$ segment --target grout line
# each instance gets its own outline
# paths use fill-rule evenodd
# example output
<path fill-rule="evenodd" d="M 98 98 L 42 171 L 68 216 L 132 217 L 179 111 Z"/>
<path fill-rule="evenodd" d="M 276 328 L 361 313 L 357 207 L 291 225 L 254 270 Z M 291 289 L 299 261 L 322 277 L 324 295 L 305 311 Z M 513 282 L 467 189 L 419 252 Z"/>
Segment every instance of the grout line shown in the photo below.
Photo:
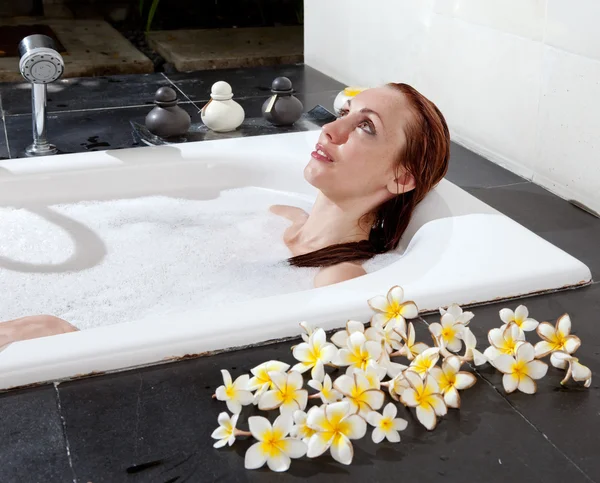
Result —
<path fill-rule="evenodd" d="M 3 108 L 2 97 L 0 94 L 0 108 L 3 125 L 7 151 L 9 159 L 12 159 L 9 142 L 6 124 L 5 116 L 5 112 Z"/>
<path fill-rule="evenodd" d="M 512 409 L 536 431 L 544 437 L 549 444 L 569 462 L 590 482 L 595 483 L 595 480 L 589 477 L 586 472 L 581 469 L 571 458 L 552 442 L 548 436 L 544 433 L 520 411 L 514 406 L 511 402 L 494 384 L 481 374 L 473 364 L 469 362 L 466 362 L 469 366 L 478 377 L 492 388 Z M 430 325 L 423 317 L 419 316 L 420 321 L 428 327 Z"/>
<path fill-rule="evenodd" d="M 595 481 L 564 452 L 550 440 L 550 438 L 544 433 L 520 411 L 516 408 L 508 398 L 490 381 L 486 378 L 472 365 L 468 363 L 475 373 L 492 388 L 513 410 L 515 412 L 536 431 L 543 436 L 548 443 L 569 462 L 590 482 L 595 483 Z"/>
<path fill-rule="evenodd" d="M 483 188 L 486 189 L 491 189 L 498 188 L 507 187 L 525 184 L 534 184 L 530 181 L 525 180 L 525 181 L 510 183 L 494 186 L 487 186 Z"/>
<path fill-rule="evenodd" d="M 166 80 L 176 89 L 190 102 L 193 104 L 195 108 L 199 111 L 201 110 L 195 102 L 190 99 L 184 91 L 175 84 L 172 80 L 168 78 L 164 72 L 160 72 Z"/>
<path fill-rule="evenodd" d="M 58 387 L 60 382 L 54 382 L 54 386 L 56 394 L 57 406 L 61 422 L 66 449 L 69 465 L 71 469 L 73 477 L 73 483 L 77 483 L 77 479 L 73 465 L 68 438 L 66 425 L 66 421 L 63 414 L 61 404 L 59 391 Z"/>

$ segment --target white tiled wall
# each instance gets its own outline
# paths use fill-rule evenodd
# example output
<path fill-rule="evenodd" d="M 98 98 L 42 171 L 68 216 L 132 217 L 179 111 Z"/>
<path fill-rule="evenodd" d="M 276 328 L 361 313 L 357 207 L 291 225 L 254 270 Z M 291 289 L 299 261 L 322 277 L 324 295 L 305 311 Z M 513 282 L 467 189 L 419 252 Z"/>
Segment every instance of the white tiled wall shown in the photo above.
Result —
<path fill-rule="evenodd" d="M 600 27 L 600 0 L 451 0 L 379 0 L 367 3 L 362 0 L 305 0 L 305 62 L 347 84 L 376 85 L 391 81 L 410 83 L 437 103 L 447 117 L 454 140 L 569 199 L 576 199 L 600 213 Z"/>

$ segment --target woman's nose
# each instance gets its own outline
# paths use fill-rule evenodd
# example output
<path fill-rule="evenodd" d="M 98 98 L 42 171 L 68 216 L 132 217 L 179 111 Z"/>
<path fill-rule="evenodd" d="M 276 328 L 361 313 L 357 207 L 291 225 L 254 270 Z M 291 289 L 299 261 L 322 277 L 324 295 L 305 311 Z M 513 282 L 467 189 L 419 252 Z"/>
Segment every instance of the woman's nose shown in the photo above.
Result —
<path fill-rule="evenodd" d="M 322 130 L 325 135 L 329 141 L 335 144 L 342 144 L 346 142 L 349 132 L 344 119 L 338 119 L 334 121 L 323 126 Z"/>

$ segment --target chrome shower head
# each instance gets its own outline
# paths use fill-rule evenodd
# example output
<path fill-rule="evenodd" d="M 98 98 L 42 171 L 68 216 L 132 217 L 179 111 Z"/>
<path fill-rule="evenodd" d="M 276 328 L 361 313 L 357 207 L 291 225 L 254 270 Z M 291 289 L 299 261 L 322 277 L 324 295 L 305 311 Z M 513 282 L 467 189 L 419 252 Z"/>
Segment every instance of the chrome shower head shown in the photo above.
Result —
<path fill-rule="evenodd" d="M 26 80 L 35 84 L 48 84 L 60 78 L 64 71 L 64 61 L 60 54 L 55 50 L 55 46 L 53 41 L 50 37 L 38 34 L 34 34 L 22 39 L 18 47 L 20 58 L 19 68 L 22 75 Z"/>

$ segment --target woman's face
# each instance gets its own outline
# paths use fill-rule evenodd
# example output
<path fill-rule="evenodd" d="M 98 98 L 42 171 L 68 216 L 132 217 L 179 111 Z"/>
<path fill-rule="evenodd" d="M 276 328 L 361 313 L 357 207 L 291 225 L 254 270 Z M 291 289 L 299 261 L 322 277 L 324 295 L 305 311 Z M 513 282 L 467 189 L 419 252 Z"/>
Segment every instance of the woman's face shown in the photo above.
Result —
<path fill-rule="evenodd" d="M 388 199 L 396 193 L 396 179 L 398 158 L 406 142 L 405 127 L 413 117 L 403 93 L 386 86 L 365 90 L 346 103 L 337 120 L 324 126 L 318 142 L 304 171 L 305 179 L 333 201 L 372 199 L 374 204 L 378 204 Z M 405 181 L 402 175 L 398 181 L 402 185 Z M 402 167 L 398 173 L 402 174 Z M 408 186 L 406 190 L 413 188 Z"/>

